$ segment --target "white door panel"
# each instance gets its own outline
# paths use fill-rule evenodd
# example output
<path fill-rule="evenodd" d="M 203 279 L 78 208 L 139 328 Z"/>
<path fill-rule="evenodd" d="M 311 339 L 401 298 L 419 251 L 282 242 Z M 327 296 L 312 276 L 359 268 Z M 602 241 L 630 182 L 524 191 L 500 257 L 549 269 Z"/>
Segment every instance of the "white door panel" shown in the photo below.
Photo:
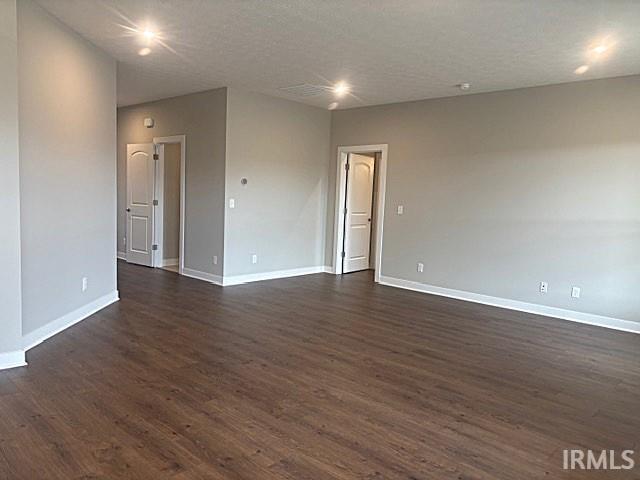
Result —
<path fill-rule="evenodd" d="M 369 264 L 373 188 L 374 182 L 374 158 L 358 154 L 350 154 L 348 160 L 345 227 L 343 273 L 369 269 Z"/>
<path fill-rule="evenodd" d="M 130 239 L 130 246 L 132 252 L 147 254 L 149 253 L 148 220 L 146 217 L 141 217 L 134 215 L 130 215 L 130 230 L 131 234 Z"/>
<path fill-rule="evenodd" d="M 153 157 L 154 153 L 154 144 L 129 144 L 127 148 L 127 162 L 126 166 L 127 182 L 127 230 L 126 234 L 127 242 L 126 256 L 127 262 L 150 266 L 153 265 L 153 208 L 155 166 Z"/>

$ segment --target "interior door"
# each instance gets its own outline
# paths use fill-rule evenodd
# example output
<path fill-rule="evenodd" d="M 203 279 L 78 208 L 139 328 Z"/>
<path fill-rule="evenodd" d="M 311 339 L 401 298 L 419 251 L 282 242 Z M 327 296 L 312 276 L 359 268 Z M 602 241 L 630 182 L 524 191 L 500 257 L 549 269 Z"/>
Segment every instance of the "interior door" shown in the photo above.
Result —
<path fill-rule="evenodd" d="M 131 144 L 127 145 L 126 179 L 127 183 L 126 230 L 126 262 L 149 266 L 153 266 L 153 245 L 154 219 L 153 210 L 155 169 L 154 160 L 154 144 Z"/>
<path fill-rule="evenodd" d="M 347 162 L 348 167 L 347 176 L 346 207 L 344 245 L 343 273 L 369 269 L 372 204 L 374 178 L 374 157 L 357 154 L 349 154 Z"/>

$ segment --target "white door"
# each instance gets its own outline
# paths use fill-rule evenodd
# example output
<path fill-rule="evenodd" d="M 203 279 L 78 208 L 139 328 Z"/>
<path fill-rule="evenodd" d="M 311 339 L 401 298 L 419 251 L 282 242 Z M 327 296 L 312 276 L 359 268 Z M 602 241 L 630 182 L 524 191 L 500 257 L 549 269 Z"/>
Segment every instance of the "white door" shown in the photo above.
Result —
<path fill-rule="evenodd" d="M 127 149 L 126 176 L 127 186 L 126 229 L 126 262 L 149 266 L 153 266 L 153 247 L 154 217 L 153 213 L 154 187 L 155 170 L 154 159 L 154 144 L 128 144 Z"/>
<path fill-rule="evenodd" d="M 374 158 L 358 154 L 349 154 L 347 164 L 347 182 L 344 246 L 343 273 L 369 269 L 369 265 L 371 230 L 371 221 L 374 178 Z"/>

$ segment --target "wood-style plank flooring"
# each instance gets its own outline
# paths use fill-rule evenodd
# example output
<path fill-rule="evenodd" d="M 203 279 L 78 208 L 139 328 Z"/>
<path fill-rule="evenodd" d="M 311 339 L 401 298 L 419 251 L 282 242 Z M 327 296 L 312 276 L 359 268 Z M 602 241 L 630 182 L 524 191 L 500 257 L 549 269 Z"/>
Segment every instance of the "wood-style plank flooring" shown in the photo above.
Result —
<path fill-rule="evenodd" d="M 640 478 L 640 469 L 609 472 L 562 472 L 563 448 L 634 449 L 640 464 L 640 336 L 375 285 L 369 271 L 340 277 L 323 274 L 222 288 L 169 272 L 119 263 L 120 301 L 28 352 L 29 367 L 0 372 L 0 479 L 278 479 L 301 480 L 364 479 L 499 479 Z"/>

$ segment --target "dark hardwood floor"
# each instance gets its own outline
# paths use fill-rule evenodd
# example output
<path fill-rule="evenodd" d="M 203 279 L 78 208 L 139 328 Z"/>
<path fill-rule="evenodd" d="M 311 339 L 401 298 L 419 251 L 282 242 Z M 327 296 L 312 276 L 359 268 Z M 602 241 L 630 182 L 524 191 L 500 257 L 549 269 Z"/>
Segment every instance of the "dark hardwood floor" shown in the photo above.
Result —
<path fill-rule="evenodd" d="M 499 479 L 640 478 L 640 469 L 608 472 L 561 471 L 563 448 L 634 449 L 640 464 L 640 336 L 375 285 L 368 271 L 339 277 L 323 274 L 222 288 L 167 272 L 119 263 L 120 301 L 28 352 L 29 367 L 0 372 L 0 479 L 289 479 L 293 480 L 358 479 Z"/>

